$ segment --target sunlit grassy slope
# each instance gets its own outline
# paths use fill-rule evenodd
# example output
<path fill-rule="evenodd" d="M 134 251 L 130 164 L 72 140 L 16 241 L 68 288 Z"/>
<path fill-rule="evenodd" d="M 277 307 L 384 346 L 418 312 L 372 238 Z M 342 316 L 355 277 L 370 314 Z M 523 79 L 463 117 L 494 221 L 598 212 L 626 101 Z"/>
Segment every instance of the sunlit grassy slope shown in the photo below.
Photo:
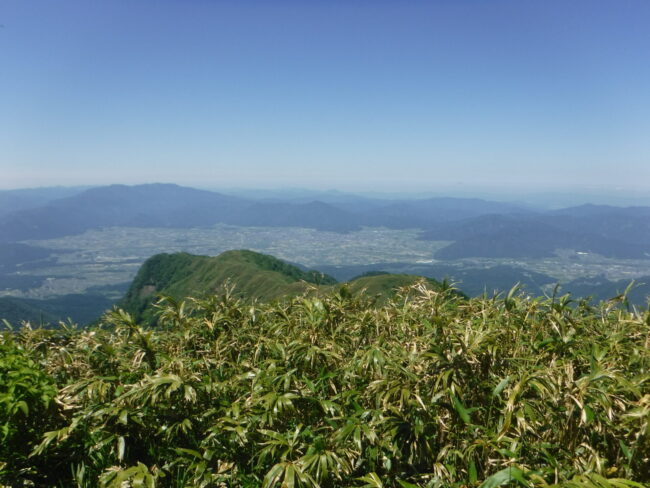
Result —
<path fill-rule="evenodd" d="M 228 292 L 199 299 L 167 300 L 157 309 L 157 328 L 146 327 L 119 309 L 105 316 L 100 327 L 81 330 L 23 330 L 0 334 L 0 486 L 148 487 L 256 487 L 493 488 L 499 486 L 589 488 L 644 487 L 650 482 L 650 313 L 628 310 L 623 298 L 591 307 L 585 302 L 572 304 L 567 296 L 542 301 L 512 294 L 498 298 L 466 299 L 450 290 L 433 290 L 417 283 L 380 302 L 344 288 L 267 303 L 238 297 Z"/>
<path fill-rule="evenodd" d="M 276 299 L 299 295 L 309 291 L 313 293 L 323 293 L 342 286 L 348 286 L 350 293 L 366 293 L 372 296 L 379 295 L 384 298 L 394 293 L 397 288 L 423 281 L 431 288 L 440 286 L 436 281 L 412 275 L 388 274 L 360 277 L 347 284 L 340 284 L 332 277 L 317 271 L 306 271 L 271 256 L 246 250 L 226 251 L 217 257 L 199 256 L 183 253 L 157 255 L 145 261 L 120 305 L 139 319 L 152 320 L 154 311 L 152 305 L 159 295 L 168 295 L 178 300 L 190 296 L 203 296 L 221 291 L 227 286 L 233 286 L 235 295 L 250 300 L 270 301 Z"/>
<path fill-rule="evenodd" d="M 365 276 L 354 279 L 347 283 L 347 285 L 352 293 L 359 293 L 363 292 L 371 296 L 379 296 L 384 301 L 389 298 L 400 288 L 412 285 L 420 280 L 431 289 L 439 289 L 441 284 L 435 280 L 408 274 L 378 274 L 373 276 Z"/>

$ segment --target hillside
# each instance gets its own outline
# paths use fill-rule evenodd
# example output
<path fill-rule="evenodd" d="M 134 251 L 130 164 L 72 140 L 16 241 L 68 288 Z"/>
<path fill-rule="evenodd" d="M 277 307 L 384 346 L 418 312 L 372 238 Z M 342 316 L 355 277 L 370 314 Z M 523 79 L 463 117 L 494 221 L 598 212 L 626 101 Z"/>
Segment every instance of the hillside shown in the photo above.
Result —
<path fill-rule="evenodd" d="M 534 213 L 523 207 L 507 203 L 488 201 L 482 199 L 470 198 L 438 197 L 434 198 L 407 200 L 391 202 L 363 213 L 365 225 L 374 226 L 385 226 L 391 228 L 417 228 L 424 229 L 435 228 L 443 223 L 463 220 L 496 214 L 503 215 L 533 215 Z"/>
<path fill-rule="evenodd" d="M 541 214 L 492 214 L 430 225 L 420 236 L 426 240 L 448 240 L 453 242 L 436 253 L 436 258 L 445 260 L 471 257 L 510 258 L 536 258 L 553 256 L 557 249 L 567 249 L 621 259 L 650 259 L 650 207 L 621 208 L 593 205 L 565 209 Z"/>
<path fill-rule="evenodd" d="M 97 321 L 103 313 L 111 309 L 114 301 L 99 293 L 88 293 L 84 294 L 69 294 L 47 299 L 39 299 L 8 297 L 0 297 L 0 319 L 4 319 L 12 324 L 17 325 L 23 322 L 28 322 L 35 326 L 43 326 L 48 327 L 55 326 L 60 322 L 71 322 L 83 326 Z"/>
<path fill-rule="evenodd" d="M 363 277 L 339 284 L 331 276 L 315 271 L 305 271 L 274 257 L 246 250 L 226 251 L 217 257 L 197 256 L 185 253 L 161 254 L 151 257 L 141 267 L 120 305 L 139 320 L 152 321 L 154 310 L 151 305 L 159 295 L 167 295 L 179 300 L 192 296 L 203 296 L 223 292 L 225 287 L 233 286 L 235 296 L 249 300 L 269 301 L 299 295 L 311 289 L 326 293 L 334 288 L 345 286 L 353 295 L 363 292 L 370 296 L 390 296 L 397 288 L 413 285 L 416 281 L 425 280 L 432 289 L 440 285 L 434 280 L 406 274 L 385 274 Z"/>
<path fill-rule="evenodd" d="M 56 323 L 59 318 L 32 304 L 22 299 L 11 297 L 0 297 L 0 320 L 7 320 L 10 324 L 17 325 L 27 321 L 35 326 L 48 323 Z"/>
<path fill-rule="evenodd" d="M 397 289 L 412 286 L 419 281 L 423 281 L 429 285 L 432 289 L 436 289 L 440 287 L 440 283 L 434 279 L 408 274 L 402 274 L 382 273 L 355 278 L 346 283 L 351 293 L 356 294 L 363 292 L 371 297 L 378 296 L 385 300 L 390 298 Z"/>

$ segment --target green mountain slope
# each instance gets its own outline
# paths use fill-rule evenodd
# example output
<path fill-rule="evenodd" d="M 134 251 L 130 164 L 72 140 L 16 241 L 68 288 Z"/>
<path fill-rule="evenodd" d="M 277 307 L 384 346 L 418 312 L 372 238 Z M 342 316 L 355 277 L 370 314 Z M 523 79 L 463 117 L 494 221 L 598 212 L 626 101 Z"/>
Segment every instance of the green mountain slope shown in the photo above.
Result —
<path fill-rule="evenodd" d="M 56 323 L 57 317 L 46 312 L 39 307 L 37 307 L 19 298 L 11 297 L 0 297 L 0 318 L 6 320 L 12 324 L 19 324 L 24 321 L 36 325 L 44 323 Z"/>
<path fill-rule="evenodd" d="M 151 304 L 160 293 L 179 299 L 189 296 L 202 296 L 220 291 L 226 284 L 234 285 L 237 296 L 267 301 L 286 295 L 292 295 L 303 292 L 311 285 L 337 283 L 334 278 L 315 271 L 306 271 L 273 257 L 245 250 L 226 251 L 217 257 L 191 255 L 187 253 L 159 254 L 152 257 L 145 262 L 140 269 L 121 304 L 127 310 L 139 318 L 150 320 L 152 315 Z"/>
<path fill-rule="evenodd" d="M 399 275 L 385 274 L 361 277 L 340 285 L 332 276 L 315 271 L 306 271 L 274 257 L 246 250 L 226 251 L 217 257 L 191 255 L 187 253 L 159 254 L 152 257 L 143 264 L 120 305 L 139 320 L 151 322 L 155 311 L 152 306 L 159 295 L 168 295 L 177 300 L 190 296 L 204 296 L 221 292 L 228 285 L 234 286 L 234 295 L 249 300 L 267 301 L 299 295 L 311 289 L 326 292 L 338 286 L 346 286 L 352 294 L 364 292 L 371 296 L 389 297 L 396 288 L 412 285 L 423 279 L 431 288 L 440 286 L 436 281 L 412 275 Z"/>
<path fill-rule="evenodd" d="M 415 275 L 382 273 L 369 276 L 364 276 L 351 280 L 348 285 L 351 292 L 354 293 L 364 292 L 369 295 L 374 296 L 378 295 L 381 297 L 386 298 L 392 295 L 396 289 L 412 286 L 421 280 L 430 288 L 440 288 L 440 283 L 435 280 Z"/>
<path fill-rule="evenodd" d="M 56 326 L 59 321 L 71 321 L 79 325 L 87 325 L 98 319 L 104 311 L 109 310 L 114 301 L 103 295 L 95 293 L 86 294 L 70 294 L 48 299 L 37 299 L 10 297 L 0 297 L 0 319 L 4 319 L 14 325 L 18 325 L 22 322 L 28 322 L 35 326 L 42 325 L 48 327 Z"/>

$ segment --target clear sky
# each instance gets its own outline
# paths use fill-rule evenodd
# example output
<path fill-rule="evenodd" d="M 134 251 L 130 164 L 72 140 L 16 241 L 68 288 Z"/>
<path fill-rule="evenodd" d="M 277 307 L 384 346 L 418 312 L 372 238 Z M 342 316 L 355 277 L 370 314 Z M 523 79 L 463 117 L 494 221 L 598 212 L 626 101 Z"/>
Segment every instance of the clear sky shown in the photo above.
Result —
<path fill-rule="evenodd" d="M 257 1 L 181 0 L 1 0 L 0 5 L 0 188 L 160 181 L 207 187 L 244 186 L 397 190 L 426 189 L 449 185 L 553 187 L 581 186 L 650 189 L 650 3 L 646 0 L 433 0 L 429 1 L 345 0 Z"/>

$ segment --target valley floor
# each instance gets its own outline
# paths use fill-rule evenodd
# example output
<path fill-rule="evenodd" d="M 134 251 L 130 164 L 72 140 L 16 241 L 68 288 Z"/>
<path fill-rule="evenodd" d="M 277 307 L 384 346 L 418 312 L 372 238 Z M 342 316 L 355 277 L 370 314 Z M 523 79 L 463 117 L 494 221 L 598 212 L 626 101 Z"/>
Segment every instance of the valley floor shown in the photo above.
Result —
<path fill-rule="evenodd" d="M 529 286 L 546 291 L 556 282 L 567 283 L 575 279 L 601 277 L 611 281 L 628 280 L 650 275 L 650 260 L 611 259 L 596 255 L 562 251 L 552 258 L 519 259 L 509 258 L 474 258 L 449 261 L 435 261 L 432 254 L 447 245 L 448 241 L 427 241 L 418 239 L 419 230 L 393 230 L 382 228 L 366 228 L 356 232 L 338 233 L 299 228 L 271 228 L 218 225 L 211 228 L 180 229 L 119 227 L 88 231 L 80 235 L 47 240 L 25 241 L 29 245 L 46 248 L 52 252 L 51 258 L 26 264 L 5 279 L 9 280 L 0 291 L 0 296 L 9 296 L 41 299 L 95 290 L 110 298 L 117 298 L 145 260 L 156 253 L 181 251 L 204 255 L 217 255 L 229 249 L 251 249 L 311 268 L 327 267 L 327 273 L 334 269 L 347 276 L 356 269 L 414 273 L 441 279 L 446 276 L 471 290 L 508 289 L 517 282 L 530 282 Z M 511 273 L 485 277 L 485 283 L 462 283 L 478 279 L 466 274 L 467 270 L 489 270 L 504 266 L 517 270 L 521 276 Z M 11 286 L 12 276 L 16 283 L 26 281 L 32 285 Z"/>

